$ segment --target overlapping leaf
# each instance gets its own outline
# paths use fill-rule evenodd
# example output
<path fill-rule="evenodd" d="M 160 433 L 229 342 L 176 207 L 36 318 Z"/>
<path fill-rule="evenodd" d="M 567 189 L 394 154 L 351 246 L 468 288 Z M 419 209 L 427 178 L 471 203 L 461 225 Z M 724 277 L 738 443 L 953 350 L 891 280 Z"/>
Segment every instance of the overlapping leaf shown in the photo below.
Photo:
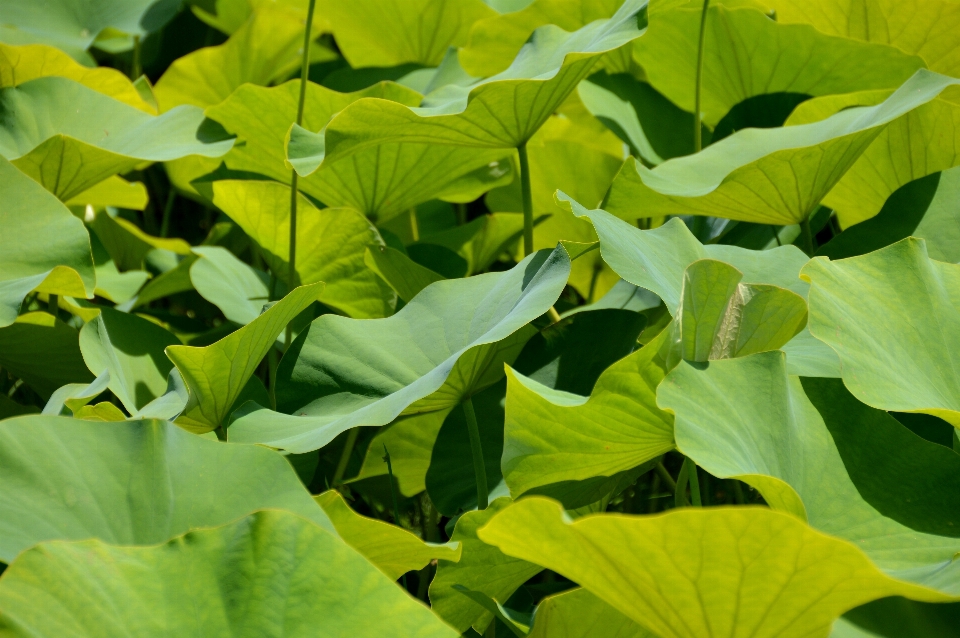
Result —
<path fill-rule="evenodd" d="M 298 453 L 320 448 L 341 432 L 354 427 L 387 425 L 402 413 L 410 414 L 447 409 L 499 378 L 504 360 L 516 356 L 532 330 L 526 324 L 546 312 L 558 297 L 569 275 L 570 261 L 562 247 L 552 252 L 536 252 L 509 271 L 476 276 L 463 280 L 439 281 L 427 287 L 396 315 L 381 320 L 355 320 L 328 315 L 315 320 L 288 352 L 281 363 L 277 393 L 278 408 L 297 413 L 291 416 L 262 409 L 249 409 L 232 424 L 231 433 L 235 440 L 263 443 Z"/>
<path fill-rule="evenodd" d="M 457 634 L 435 617 L 429 610 L 397 588 L 392 581 L 331 532 L 289 512 L 265 511 L 215 529 L 195 531 L 155 547 L 115 547 L 96 540 L 74 543 L 48 543 L 27 552 L 10 567 L 0 584 L 1 628 L 13 636 L 91 634 L 114 636 L 158 633 L 220 635 L 250 632 L 263 635 L 348 632 L 355 637 L 414 636 L 425 638 L 454 638 Z"/>
<path fill-rule="evenodd" d="M 561 593 L 546 597 L 537 607 L 534 624 L 528 636 L 534 638 L 653 638 L 652 634 L 583 588 L 576 588 Z"/>
<path fill-rule="evenodd" d="M 37 392 L 45 400 L 57 389 L 65 384 L 91 381 L 93 377 L 84 365 L 79 346 L 79 336 L 76 330 L 45 312 L 28 312 L 16 318 L 15 322 L 0 329 L 0 365 L 10 373 L 15 375 Z"/>

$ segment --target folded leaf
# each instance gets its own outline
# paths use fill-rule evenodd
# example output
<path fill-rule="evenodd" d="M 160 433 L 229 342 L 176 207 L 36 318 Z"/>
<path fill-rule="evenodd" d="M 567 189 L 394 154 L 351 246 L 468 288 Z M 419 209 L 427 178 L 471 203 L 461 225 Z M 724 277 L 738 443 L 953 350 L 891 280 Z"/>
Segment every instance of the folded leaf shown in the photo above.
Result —
<path fill-rule="evenodd" d="M 462 551 L 459 543 L 455 542 L 444 544 L 426 543 L 403 528 L 359 515 L 351 509 L 340 494 L 333 489 L 313 497 L 330 518 L 338 534 L 344 541 L 387 575 L 394 582 L 407 572 L 421 569 L 435 558 L 455 562 L 459 559 Z"/>
<path fill-rule="evenodd" d="M 631 619 L 664 638 L 745 635 L 763 637 L 828 636 L 833 619 L 858 604 L 893 594 L 926 601 L 947 601 L 950 597 L 927 588 L 896 580 L 879 571 L 861 551 L 851 543 L 820 533 L 790 515 L 759 508 L 683 508 L 660 516 L 646 517 L 598 514 L 570 522 L 558 503 L 535 496 L 506 508 L 478 532 L 479 537 L 508 554 L 534 562 L 566 576 Z"/>
<path fill-rule="evenodd" d="M 465 43 L 471 27 L 477 20 L 492 16 L 496 13 L 481 0 L 321 0 L 318 9 L 330 23 L 340 50 L 352 68 L 397 66 L 408 62 L 427 66 L 438 66 L 450 46 L 457 47 Z M 368 19 L 375 15 L 377 20 Z"/>
<path fill-rule="evenodd" d="M 531 638 L 655 638 L 654 635 L 585 589 L 577 588 L 546 597 L 539 604 L 536 611 L 534 624 L 529 634 Z"/>
<path fill-rule="evenodd" d="M 149 202 L 149 196 L 146 188 L 142 182 L 129 182 L 118 176 L 112 176 L 64 202 L 69 206 L 85 206 L 90 205 L 96 209 L 110 206 L 135 210 L 144 210 Z"/>
<path fill-rule="evenodd" d="M 173 366 L 164 353 L 164 347 L 180 343 L 179 339 L 159 325 L 135 315 L 104 308 L 96 318 L 84 325 L 80 332 L 79 346 L 88 369 L 98 376 L 105 370 L 110 372 L 109 388 L 131 415 L 141 408 L 166 392 L 168 375 Z"/>
<path fill-rule="evenodd" d="M 201 246 L 193 249 L 194 253 L 200 257 L 190 267 L 190 280 L 193 286 L 202 297 L 215 305 L 223 312 L 226 319 L 240 325 L 246 325 L 260 316 L 264 306 L 270 302 L 270 280 L 267 274 L 252 267 L 241 261 L 225 248 L 217 246 Z"/>
<path fill-rule="evenodd" d="M 434 282 L 444 280 L 443 276 L 413 261 L 406 255 L 398 250 L 385 246 L 376 246 L 366 248 L 365 261 L 368 268 L 382 278 L 397 294 L 404 302 L 409 302 L 421 291 Z"/>
<path fill-rule="evenodd" d="M 62 200 L 68 200 L 110 176 L 127 171 L 145 161 L 166 161 L 190 155 L 219 157 L 229 150 L 233 142 L 207 130 L 201 109 L 190 106 L 181 107 L 159 116 L 153 116 L 66 78 L 42 77 L 13 88 L 0 89 L 0 109 L 9 114 L 0 125 L 0 153 Z"/>
<path fill-rule="evenodd" d="M 539 28 L 508 69 L 501 73 L 467 86 L 448 85 L 427 96 L 421 108 L 413 109 L 380 100 L 362 100 L 348 107 L 330 122 L 326 130 L 323 162 L 327 163 L 384 143 L 401 141 L 484 148 L 515 148 L 530 138 L 590 71 L 600 56 L 642 35 L 637 26 L 637 16 L 646 5 L 646 0 L 627 0 L 612 18 L 594 22 L 572 33 L 550 25 Z"/>
<path fill-rule="evenodd" d="M 815 123 L 771 129 L 746 129 L 737 132 L 694 155 L 670 160 L 650 170 L 637 163 L 627 163 L 615 179 L 605 207 L 620 218 L 631 220 L 652 215 L 685 214 L 705 215 L 766 224 L 796 224 L 806 219 L 887 125 L 936 98 L 942 91 L 959 80 L 920 69 L 887 99 L 875 106 L 847 109 Z"/>
<path fill-rule="evenodd" d="M 49 293 L 92 299 L 95 285 L 95 274 L 89 236 L 82 222 L 51 194 L 4 159 L 0 157 L 0 181 L 6 185 L 3 205 L 0 209 L 0 227 L 7 229 L 0 237 L 0 327 L 8 326 L 16 320 L 23 299 L 34 289 Z"/>
<path fill-rule="evenodd" d="M 924 65 L 922 60 L 889 46 L 868 43 L 820 33 L 808 25 L 784 24 L 753 8 L 736 8 L 714 4 L 709 7 L 705 25 L 702 85 L 702 106 L 705 122 L 713 127 L 736 105 L 751 97 L 775 93 L 790 93 L 814 96 L 873 89 L 894 89 Z M 648 34 L 635 45 L 635 56 L 653 87 L 687 112 L 693 112 L 699 28 L 702 6 L 698 3 L 687 3 L 650 12 Z"/>
<path fill-rule="evenodd" d="M 960 428 L 960 374 L 956 359 L 960 345 L 960 266 L 929 259 L 923 240 L 908 238 L 874 253 L 833 262 L 819 256 L 804 267 L 801 276 L 811 283 L 810 300 L 810 332 L 835 350 L 841 359 L 844 383 L 858 399 L 876 408 L 902 412 L 921 412 L 937 416 Z"/>
<path fill-rule="evenodd" d="M 960 595 L 960 564 L 954 559 L 960 548 L 960 532 L 940 535 L 958 517 L 948 506 L 956 499 L 952 485 L 928 492 L 866 485 L 861 492 L 859 485 L 864 472 L 879 472 L 883 464 L 876 460 L 851 475 L 836 441 L 854 454 L 888 459 L 887 463 L 921 466 L 942 465 L 934 472 L 947 478 L 957 467 L 957 456 L 948 449 L 937 455 L 933 442 L 923 445 L 921 440 L 891 419 L 867 428 L 853 420 L 872 417 L 869 413 L 852 408 L 833 413 L 831 428 L 806 396 L 799 379 L 787 375 L 782 354 L 774 352 L 713 362 L 701 370 L 685 362 L 670 373 L 658 389 L 658 405 L 676 414 L 675 433 L 678 449 L 716 477 L 735 477 L 756 487 L 772 507 L 791 513 L 821 531 L 853 542 L 878 568 L 890 576 L 954 595 Z M 916 508 L 938 513 L 919 526 L 916 520 Z M 899 474 L 878 474 L 871 480 L 891 484 Z M 875 497 L 885 489 L 901 496 Z M 920 532 L 916 527 L 926 527 L 940 533 Z M 956 473 L 948 481 L 957 484 Z M 915 499 L 918 505 L 903 503 Z"/>
<path fill-rule="evenodd" d="M 505 601 L 526 581 L 540 572 L 540 567 L 504 554 L 495 547 L 480 540 L 476 534 L 494 515 L 510 505 L 510 499 L 502 497 L 492 501 L 486 510 L 467 512 L 458 519 L 450 540 L 461 543 L 462 551 L 460 562 L 439 561 L 436 576 L 430 583 L 429 596 L 434 612 L 458 631 L 465 633 L 471 626 L 482 634 L 494 617 L 490 611 L 455 589 L 457 585 L 483 594 L 498 601 Z"/>
<path fill-rule="evenodd" d="M 190 399 L 184 413 L 177 419 L 177 423 L 193 431 L 204 432 L 213 430 L 223 425 L 231 408 L 255 370 L 274 343 L 275 339 L 292 319 L 317 299 L 323 287 L 322 282 L 296 288 L 250 323 L 208 347 L 170 346 L 164 351 L 180 372 L 190 392 Z"/>
<path fill-rule="evenodd" d="M 297 413 L 293 416 L 254 408 L 246 410 L 230 427 L 236 441 L 257 442 L 299 453 L 321 448 L 342 432 L 354 427 L 386 425 L 402 414 L 446 410 L 500 378 L 503 361 L 515 357 L 532 330 L 527 324 L 547 311 L 557 299 L 567 279 L 571 263 L 564 249 L 534 253 L 509 271 L 433 283 L 394 316 L 378 320 L 356 320 L 330 315 L 319 317 L 300 336 L 287 353 L 278 371 L 277 408 Z"/>
<path fill-rule="evenodd" d="M 467 275 L 477 274 L 484 271 L 504 253 L 509 252 L 522 236 L 523 228 L 522 215 L 507 213 L 493 213 L 476 218 L 463 225 L 430 235 L 423 240 L 431 243 L 447 247 L 456 252 L 468 262 Z M 535 226 L 542 221 L 543 217 L 534 219 Z"/>
<path fill-rule="evenodd" d="M 384 243 L 378 232 L 364 216 L 349 208 L 317 208 L 302 194 L 298 200 L 297 231 L 297 284 L 311 284 L 322 280 L 326 284 L 318 300 L 350 316 L 360 318 L 383 317 L 393 313 L 394 296 L 372 271 L 366 268 L 364 258 L 368 245 Z M 229 215 L 260 248 L 265 262 L 281 280 L 287 281 L 289 271 L 289 249 L 290 187 L 273 182 L 246 180 L 220 180 L 212 183 L 212 202 Z"/>
<path fill-rule="evenodd" d="M 264 511 L 214 529 L 194 531 L 155 547 L 116 547 L 97 540 L 69 543 L 48 543 L 27 552 L 10 567 L 0 586 L 0 627 L 12 636 L 76 634 L 108 636 L 174 634 L 228 635 L 239 632 L 259 635 L 344 634 L 360 637 L 389 637 L 455 638 L 456 634 L 334 534 L 290 512 Z"/>
<path fill-rule="evenodd" d="M 278 454 L 256 446 L 224 445 L 192 435 L 169 423 L 150 420 L 103 425 L 61 417 L 28 416 L 0 421 L 1 456 L 0 473 L 6 488 L 0 496 L 0 559 L 8 563 L 19 553 L 41 541 L 96 539 L 118 545 L 154 545 L 192 529 L 221 525 L 261 508 L 286 509 L 334 532 L 327 515 L 311 499 L 287 461 Z M 212 490 L 211 476 L 231 486 L 229 490 Z"/>

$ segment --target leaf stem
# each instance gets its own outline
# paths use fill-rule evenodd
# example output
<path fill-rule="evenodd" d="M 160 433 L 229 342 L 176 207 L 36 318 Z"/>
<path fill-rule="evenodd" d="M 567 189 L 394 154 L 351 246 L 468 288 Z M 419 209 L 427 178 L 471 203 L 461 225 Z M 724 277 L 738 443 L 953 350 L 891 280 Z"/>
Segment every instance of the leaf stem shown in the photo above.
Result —
<path fill-rule="evenodd" d="M 339 486 L 345 473 L 359 434 L 359 428 L 354 428 L 350 430 L 333 477 L 332 486 L 335 488 Z"/>
<path fill-rule="evenodd" d="M 811 231 L 809 217 L 807 217 L 801 221 L 800 225 L 801 231 L 801 241 L 802 245 L 801 247 L 808 256 L 813 257 L 815 252 L 814 239 Z"/>
<path fill-rule="evenodd" d="M 533 251 L 533 212 L 532 195 L 526 141 L 518 147 L 520 170 L 523 212 L 524 226 L 524 255 L 530 255 Z"/>
<path fill-rule="evenodd" d="M 409 218 L 411 234 L 412 238 L 414 242 L 419 242 L 420 236 L 417 216 L 416 213 L 416 207 L 411 207 L 409 211 Z"/>
<path fill-rule="evenodd" d="M 387 465 L 390 484 L 390 489 L 393 503 L 394 517 L 394 522 L 398 527 L 402 527 L 400 521 L 398 501 L 394 481 L 391 458 L 385 444 L 383 444 L 385 455 L 383 458 Z M 407 590 L 407 579 L 406 574 L 403 574 L 402 579 L 403 588 Z M 355 427 L 353 431 L 357 431 Z M 312 5 L 313 0 L 311 0 Z"/>
<path fill-rule="evenodd" d="M 677 483 L 665 468 L 662 462 L 659 461 L 655 469 L 657 474 L 668 490 L 675 492 L 677 488 Z"/>
<path fill-rule="evenodd" d="M 466 420 L 470 442 L 476 478 L 478 505 L 478 510 L 485 510 L 488 504 L 488 496 L 489 492 L 477 420 L 471 397 L 467 397 L 463 400 L 462 404 Z"/>
<path fill-rule="evenodd" d="M 695 87 L 694 124 L 694 138 L 695 152 L 702 151 L 701 112 L 702 90 L 702 72 L 704 51 L 705 35 L 705 28 L 709 5 L 710 0 L 704 0 L 700 23 L 697 57 Z"/>
<path fill-rule="evenodd" d="M 142 75 L 141 58 L 141 39 L 139 35 L 134 35 L 134 43 L 132 57 L 131 80 L 135 81 Z"/>
<path fill-rule="evenodd" d="M 467 207 L 465 203 L 455 203 L 458 225 L 464 225 L 467 220 Z"/>
<path fill-rule="evenodd" d="M 176 198 L 176 193 L 171 184 L 164 208 L 160 231 L 160 236 L 164 238 L 168 237 L 172 213 L 173 205 Z"/>
<path fill-rule="evenodd" d="M 685 457 L 676 483 L 675 500 L 676 507 L 683 507 L 688 505 L 685 494 L 688 483 L 690 488 L 692 504 L 697 507 L 701 507 L 702 505 L 696 464 L 690 459 Z"/>

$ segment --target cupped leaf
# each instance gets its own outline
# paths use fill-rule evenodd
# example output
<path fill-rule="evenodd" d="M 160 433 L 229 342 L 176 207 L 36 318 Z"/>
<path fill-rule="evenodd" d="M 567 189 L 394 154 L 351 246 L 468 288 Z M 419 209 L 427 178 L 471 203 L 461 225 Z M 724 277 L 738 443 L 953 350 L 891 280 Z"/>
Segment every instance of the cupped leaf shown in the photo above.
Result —
<path fill-rule="evenodd" d="M 893 421 L 870 428 L 851 422 L 853 418 L 871 416 L 860 409 L 832 413 L 830 429 L 804 392 L 800 380 L 787 374 L 783 355 L 772 351 L 743 358 L 715 361 L 700 369 L 685 361 L 670 373 L 658 389 L 658 405 L 676 414 L 675 433 L 678 449 L 716 477 L 737 477 L 758 489 L 771 506 L 808 521 L 815 529 L 853 542 L 880 569 L 892 577 L 955 595 L 960 595 L 960 564 L 954 559 L 960 548 L 960 538 L 918 531 L 883 513 L 865 499 L 846 467 L 835 440 L 856 455 L 856 447 L 871 448 L 858 453 L 888 459 L 887 463 L 913 464 L 926 462 L 944 465 L 940 474 L 947 477 L 956 465 L 955 453 L 952 459 L 930 452 L 935 449 Z M 930 492 L 902 491 L 919 504 L 895 504 L 909 516 L 918 509 L 938 514 L 923 527 L 940 525 L 939 532 L 957 516 L 945 507 L 955 499 L 950 488 Z M 873 501 L 890 512 L 890 496 L 885 505 L 866 484 L 865 490 Z M 897 481 L 896 474 L 874 477 L 884 483 Z M 869 472 L 878 472 L 881 464 L 875 463 Z"/>
<path fill-rule="evenodd" d="M 329 22 L 341 52 L 352 68 L 375 67 L 388 67 L 411 63 L 427 66 L 438 66 L 451 46 L 456 47 L 465 43 L 471 26 L 477 21 L 497 14 L 481 0 L 321 0 L 319 10 Z M 377 19 L 369 19 L 376 14 Z"/>
<path fill-rule="evenodd" d="M 326 285 L 318 298 L 321 302 L 352 317 L 365 318 L 387 316 L 393 312 L 394 297 L 378 277 L 365 266 L 365 253 L 369 245 L 382 245 L 383 241 L 375 227 L 355 210 L 347 208 L 317 208 L 301 194 L 298 199 L 296 272 L 297 280 L 294 285 L 323 281 Z M 289 272 L 290 210 L 290 188 L 284 184 L 262 181 L 221 180 L 212 183 L 213 202 L 236 222 L 260 247 L 265 262 L 280 279 L 287 281 Z"/>
<path fill-rule="evenodd" d="M 585 589 L 577 588 L 546 597 L 538 605 L 534 618 L 534 623 L 529 634 L 530 638 L 655 638 L 654 635 Z"/>
<path fill-rule="evenodd" d="M 168 374 L 174 366 L 165 355 L 164 350 L 167 346 L 180 344 L 180 340 L 161 326 L 135 315 L 104 308 L 96 318 L 84 325 L 80 332 L 79 345 L 88 369 L 98 376 L 106 370 L 110 375 L 109 388 L 131 415 L 149 403 L 166 392 Z"/>
<path fill-rule="evenodd" d="M 643 348 L 609 366 L 600 376 L 588 398 L 567 391 L 557 390 L 511 370 L 507 374 L 508 384 L 502 465 L 505 481 L 514 495 L 552 486 L 557 487 L 569 482 L 594 480 L 598 477 L 610 477 L 638 466 L 674 448 L 672 417 L 656 406 L 656 389 L 668 370 L 660 352 L 670 332 L 664 329 L 661 335 Z"/>
<path fill-rule="evenodd" d="M 823 200 L 825 205 L 835 210 L 840 222 L 844 227 L 861 222 L 878 214 L 888 197 L 901 186 L 911 181 L 960 164 L 960 105 L 940 97 L 930 101 L 890 123 L 878 136 Z M 787 126 L 820 120 L 841 110 L 855 106 L 873 105 L 888 97 L 888 91 L 875 91 L 819 98 L 800 105 L 786 122 Z"/>
<path fill-rule="evenodd" d="M 935 99 L 944 89 L 960 81 L 921 69 L 885 100 L 875 106 L 847 109 L 815 123 L 771 129 L 746 129 L 737 132 L 694 155 L 670 160 L 650 170 L 638 163 L 627 163 L 615 179 L 607 200 L 607 209 L 623 219 L 631 220 L 651 215 L 684 214 L 706 215 L 767 224 L 796 224 L 806 219 L 888 124 Z"/>
<path fill-rule="evenodd" d="M 189 106 L 180 107 L 160 116 L 152 116 L 67 78 L 43 76 L 15 87 L 0 89 L 0 112 L 7 114 L 0 126 L 0 154 L 63 200 L 69 199 L 112 175 L 124 172 L 145 161 L 165 161 L 191 155 L 219 157 L 229 150 L 233 142 L 208 130 L 201 109 Z"/>
<path fill-rule="evenodd" d="M 435 613 L 461 633 L 472 627 L 482 634 L 495 616 L 487 609 L 454 588 L 459 585 L 498 601 L 505 601 L 526 581 L 542 570 L 536 565 L 506 555 L 494 546 L 486 543 L 478 538 L 477 531 L 511 503 L 510 498 L 502 497 L 492 501 L 486 510 L 467 512 L 458 519 L 450 541 L 462 544 L 462 554 L 459 562 L 439 560 L 436 576 L 430 583 L 429 597 Z"/>
<path fill-rule="evenodd" d="M 276 338 L 290 321 L 317 299 L 324 285 L 320 282 L 295 289 L 244 327 L 207 347 L 169 346 L 165 351 L 182 376 L 189 390 L 190 398 L 184 413 L 176 420 L 179 425 L 198 432 L 207 432 L 222 426 L 229 412 L 255 370 L 274 343 Z"/>
<path fill-rule="evenodd" d="M 953 35 L 960 26 L 960 7 L 949 0 L 853 0 L 843 3 L 835 3 L 828 0 L 763 0 L 763 4 L 775 10 L 778 22 L 810 24 L 822 33 L 870 42 L 888 44 L 910 54 L 920 56 L 931 70 L 954 76 L 960 75 L 960 45 Z"/>
<path fill-rule="evenodd" d="M 149 202 L 149 196 L 146 188 L 142 182 L 129 182 L 118 176 L 112 176 L 64 202 L 69 206 L 85 206 L 89 205 L 96 209 L 107 207 L 127 208 L 133 210 L 144 210 Z"/>
<path fill-rule="evenodd" d="M 0 583 L 1 626 L 10 636 L 47 635 L 210 635 L 299 635 L 313 633 L 370 637 L 454 638 L 457 634 L 330 531 L 287 511 L 263 511 L 215 529 L 193 531 L 155 547 L 116 547 L 97 540 L 70 543 L 52 542 L 26 552 L 11 566 Z"/>
<path fill-rule="evenodd" d="M 44 45 L 9 46 L 0 43 L 0 86 L 8 87 L 17 86 L 33 79 L 50 76 L 65 77 L 134 107 L 149 113 L 155 113 L 155 109 L 145 102 L 129 79 L 117 70 L 106 67 L 90 67 L 79 64 L 73 58 L 56 48 Z"/>
<path fill-rule="evenodd" d="M 217 246 L 203 246 L 193 249 L 200 259 L 195 260 L 190 267 L 190 280 L 194 289 L 203 297 L 215 305 L 223 312 L 226 319 L 240 325 L 246 325 L 260 316 L 262 309 L 270 300 L 269 278 L 266 273 L 258 270 L 241 261 L 225 248 Z"/>
<path fill-rule="evenodd" d="M 960 266 L 929 259 L 923 240 L 908 238 L 881 250 L 862 256 L 838 261 L 816 258 L 805 267 L 800 275 L 810 282 L 810 332 L 835 350 L 841 359 L 844 383 L 858 399 L 876 408 L 902 412 L 922 412 L 942 418 L 960 429 L 960 368 L 956 359 L 960 342 Z"/>
<path fill-rule="evenodd" d="M 954 263 L 960 262 L 960 226 L 956 222 L 958 213 L 956 202 L 960 201 L 960 166 L 915 180 L 898 188 L 886 201 L 878 214 L 870 219 L 853 225 L 818 249 L 817 254 L 828 257 L 833 260 L 865 254 L 882 248 L 910 236 L 925 240 L 929 256 L 939 261 Z"/>
<path fill-rule="evenodd" d="M 509 271 L 433 283 L 394 316 L 377 320 L 356 320 L 328 315 L 318 318 L 298 338 L 280 364 L 277 391 L 278 409 L 296 412 L 295 416 L 250 408 L 231 425 L 231 432 L 237 441 L 257 442 L 299 453 L 320 448 L 342 432 L 356 426 L 384 426 L 400 415 L 445 410 L 500 378 L 503 361 L 515 357 L 532 330 L 527 324 L 547 311 L 557 299 L 569 276 L 570 261 L 564 249 L 534 253 Z"/>
<path fill-rule="evenodd" d="M 56 46 L 82 62 L 95 64 L 87 50 L 105 29 L 127 36 L 144 36 L 159 29 L 175 15 L 180 5 L 180 0 L 97 0 L 84 2 L 76 0 L 55 0 L 48 2 L 35 2 L 31 0 L 10 0 L 5 4 L 0 35 L 0 40 L 12 44 L 42 43 Z M 132 48 L 132 40 L 125 48 Z"/>
<path fill-rule="evenodd" d="M 1 421 L 0 471 L 6 488 L 0 496 L 0 560 L 9 562 L 22 551 L 42 541 L 96 539 L 119 545 L 149 545 L 163 542 L 192 529 L 220 525 L 262 508 L 284 509 L 303 516 L 332 532 L 334 528 L 324 511 L 315 504 L 284 457 L 258 446 L 224 445 L 198 437 L 164 421 L 130 421 L 107 426 L 60 417 L 27 416 Z M 231 487 L 225 490 L 214 489 L 213 478 Z"/>
<path fill-rule="evenodd" d="M 330 518 L 338 534 L 344 541 L 387 575 L 394 582 L 407 572 L 421 569 L 432 560 L 439 559 L 454 562 L 458 561 L 462 550 L 459 543 L 453 542 L 443 544 L 427 543 L 402 528 L 360 515 L 353 511 L 337 491 L 330 490 L 314 497 L 316 501 Z"/>
<path fill-rule="evenodd" d="M 363 100 L 348 107 L 327 125 L 323 162 L 331 162 L 382 143 L 401 141 L 484 148 L 515 148 L 529 139 L 590 71 L 600 56 L 642 35 L 637 23 L 637 16 L 646 5 L 646 0 L 627 0 L 612 18 L 594 22 L 572 33 L 550 25 L 539 28 L 508 69 L 503 72 L 467 86 L 448 85 L 427 96 L 421 108 L 413 109 L 380 100 Z"/>
<path fill-rule="evenodd" d="M 828 635 L 834 619 L 851 607 L 886 596 L 899 595 L 926 601 L 947 601 L 950 597 L 930 589 L 891 578 L 876 568 L 854 544 L 818 532 L 792 516 L 762 508 L 683 508 L 663 515 L 644 517 L 598 514 L 570 522 L 558 503 L 536 496 L 511 505 L 477 532 L 480 538 L 510 555 L 540 564 L 569 578 L 631 619 L 663 638 L 718 636 L 791 637 Z"/>
<path fill-rule="evenodd" d="M 0 366 L 16 377 L 21 379 L 44 399 L 49 398 L 54 391 L 66 384 L 92 381 L 93 377 L 84 364 L 79 345 L 79 336 L 77 330 L 45 312 L 30 312 L 17 317 L 15 322 L 0 329 Z"/>
<path fill-rule="evenodd" d="M 0 235 L 0 327 L 8 326 L 16 320 L 23 299 L 34 289 L 49 293 L 92 299 L 95 286 L 95 272 L 89 236 L 82 222 L 52 195 L 6 160 L 0 157 L 0 180 L 5 186 L 4 204 L 0 209 L 0 226 L 7 230 Z"/>
<path fill-rule="evenodd" d="M 924 65 L 922 60 L 892 47 L 823 34 L 808 25 L 782 24 L 754 8 L 732 8 L 716 4 L 709 7 L 705 25 L 702 84 L 702 106 L 705 122 L 713 127 L 736 105 L 751 97 L 774 93 L 825 95 L 863 90 L 896 88 Z M 693 112 L 701 4 L 681 3 L 675 6 L 650 12 L 648 34 L 635 45 L 635 55 L 651 84 L 673 102 L 686 111 Z"/>

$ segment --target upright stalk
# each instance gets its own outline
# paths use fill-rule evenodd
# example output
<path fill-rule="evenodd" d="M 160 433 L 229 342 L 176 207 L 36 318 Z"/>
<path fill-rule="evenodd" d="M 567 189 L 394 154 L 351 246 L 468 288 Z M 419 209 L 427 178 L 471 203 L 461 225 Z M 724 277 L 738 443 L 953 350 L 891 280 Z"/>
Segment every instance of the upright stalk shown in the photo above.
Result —
<path fill-rule="evenodd" d="M 359 428 L 354 428 L 349 431 L 347 439 L 333 477 L 332 486 L 335 488 L 339 486 L 345 473 L 347 467 L 357 440 L 359 432 Z"/>
<path fill-rule="evenodd" d="M 489 492 L 487 482 L 478 425 L 471 397 L 463 400 L 462 404 L 466 420 L 471 447 L 476 478 L 478 505 L 478 510 L 485 510 L 488 504 L 488 496 Z"/>
<path fill-rule="evenodd" d="M 394 517 L 394 521 L 397 526 L 401 527 L 398 502 L 393 476 L 391 459 L 385 444 L 383 446 L 385 454 L 383 458 L 387 465 L 388 469 L 388 475 L 390 483 L 390 489 L 393 503 Z M 406 574 L 403 574 L 402 579 L 403 588 L 407 590 L 407 579 Z M 358 430 L 354 427 L 354 431 Z M 313 1 L 311 0 L 311 5 Z"/>
<path fill-rule="evenodd" d="M 164 208 L 160 231 L 160 236 L 164 238 L 169 237 L 169 229 L 171 220 L 173 205 L 176 197 L 176 193 L 171 183 L 168 195 Z"/>
<path fill-rule="evenodd" d="M 409 218 L 412 240 L 415 242 L 419 242 L 420 236 L 417 216 L 416 213 L 416 207 L 412 207 L 409 211 Z"/>
<path fill-rule="evenodd" d="M 134 43 L 132 57 L 131 80 L 135 81 L 142 75 L 141 58 L 141 40 L 139 35 L 136 36 L 134 36 Z"/>
<path fill-rule="evenodd" d="M 530 180 L 528 156 L 527 157 L 526 141 L 518 147 L 520 170 L 524 225 L 524 252 L 525 256 L 533 253 L 533 210 L 531 184 Z"/>
<path fill-rule="evenodd" d="M 814 239 L 810 227 L 809 216 L 800 222 L 802 249 L 806 252 L 808 256 L 813 257 L 815 252 Z"/>
<path fill-rule="evenodd" d="M 695 87 L 694 130 L 694 136 L 695 152 L 702 150 L 701 126 L 702 77 L 703 60 L 705 37 L 705 28 L 709 5 L 710 0 L 704 0 L 701 17 L 698 44 L 697 57 Z"/>
<path fill-rule="evenodd" d="M 307 81 L 309 69 L 309 59 L 312 25 L 316 0 L 309 0 L 303 45 L 301 70 L 300 87 L 296 120 L 296 125 L 302 125 L 305 102 Z M 296 170 L 292 170 L 291 175 L 290 230 L 288 263 L 288 282 L 290 291 L 295 287 L 296 279 L 297 210 L 298 198 L 298 175 Z M 289 348 L 292 340 L 292 327 L 288 324 L 286 330 L 285 348 Z"/>

